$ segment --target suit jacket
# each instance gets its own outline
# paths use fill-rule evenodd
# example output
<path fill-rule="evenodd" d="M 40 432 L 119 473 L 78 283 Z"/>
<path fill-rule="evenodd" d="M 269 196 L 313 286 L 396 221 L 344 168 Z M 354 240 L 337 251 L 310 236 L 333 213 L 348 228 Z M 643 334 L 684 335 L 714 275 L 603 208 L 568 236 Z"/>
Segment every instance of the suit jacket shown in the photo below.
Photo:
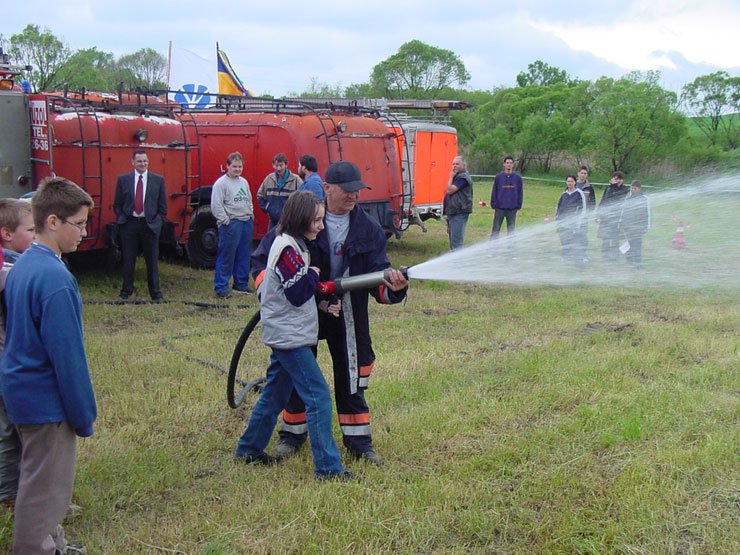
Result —
<path fill-rule="evenodd" d="M 159 235 L 167 211 L 166 192 L 164 178 L 149 171 L 147 179 L 146 195 L 144 201 L 144 214 L 148 226 L 155 234 Z M 129 172 L 118 177 L 113 207 L 117 218 L 117 224 L 121 225 L 127 222 L 129 217 L 133 217 L 135 189 L 137 176 L 135 172 Z"/>

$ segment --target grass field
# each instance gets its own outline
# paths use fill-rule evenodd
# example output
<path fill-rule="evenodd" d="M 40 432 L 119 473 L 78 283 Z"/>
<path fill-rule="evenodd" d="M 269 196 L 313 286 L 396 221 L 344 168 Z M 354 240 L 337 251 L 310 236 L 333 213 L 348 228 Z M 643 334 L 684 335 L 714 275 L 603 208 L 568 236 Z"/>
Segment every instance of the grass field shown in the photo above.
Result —
<path fill-rule="evenodd" d="M 413 280 L 406 304 L 371 307 L 371 325 L 378 360 L 368 392 L 376 449 L 388 461 L 381 469 L 348 460 L 347 467 L 363 477 L 354 483 L 319 483 L 313 479 L 310 449 L 275 468 L 242 466 L 233 461 L 233 450 L 256 398 L 235 411 L 226 407 L 224 375 L 215 366 L 226 368 L 239 332 L 258 306 L 253 295 L 212 304 L 211 273 L 164 261 L 160 267 L 167 305 L 109 304 L 118 291 L 120 277 L 91 270 L 77 273 L 84 300 L 86 341 L 100 411 L 94 437 L 80 441 L 75 498 L 84 514 L 66 527 L 68 537 L 86 544 L 90 554 L 396 554 L 550 554 L 732 554 L 740 552 L 740 482 L 738 475 L 738 390 L 740 309 L 738 286 L 686 289 L 539 286 L 477 285 Z M 447 251 L 443 223 L 432 221 L 426 234 L 416 226 L 388 247 L 394 265 L 419 263 Z M 519 225 L 533 225 L 552 213 L 561 188 L 528 183 Z M 492 212 L 476 203 L 489 197 L 489 186 L 478 183 L 467 236 L 468 243 L 488 237 Z M 0 514 L 0 551 L 7 552 L 12 533 L 12 517 Z M 326 348 L 320 347 L 320 366 L 330 368 Z M 247 353 L 260 361 L 265 352 L 255 346 Z M 146 284 L 140 258 L 136 285 Z"/>

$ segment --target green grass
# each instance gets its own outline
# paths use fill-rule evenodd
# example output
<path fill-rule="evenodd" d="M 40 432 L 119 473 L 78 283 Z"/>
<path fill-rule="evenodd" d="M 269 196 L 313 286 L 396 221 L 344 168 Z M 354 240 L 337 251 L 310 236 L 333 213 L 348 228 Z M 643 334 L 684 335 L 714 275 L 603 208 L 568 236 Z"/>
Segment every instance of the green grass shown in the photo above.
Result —
<path fill-rule="evenodd" d="M 740 553 L 740 484 L 738 480 L 738 383 L 740 312 L 737 289 L 675 290 L 544 286 L 540 287 L 490 286 L 413 281 L 406 304 L 371 307 L 373 338 L 378 360 L 368 393 L 376 448 L 388 461 L 381 469 L 346 460 L 363 478 L 357 483 L 316 483 L 309 450 L 273 469 L 235 465 L 231 456 L 255 398 L 236 411 L 226 407 L 225 378 L 218 370 L 187 359 L 185 354 L 226 367 L 241 329 L 256 308 L 254 296 L 229 299 L 220 306 L 201 307 L 179 301 L 212 301 L 211 273 L 163 261 L 160 272 L 168 305 L 112 305 L 120 279 L 92 271 L 77 273 L 85 304 L 86 340 L 99 406 L 95 437 L 80 441 L 75 501 L 85 509 L 81 517 L 67 526 L 67 535 L 88 545 L 88 553 L 299 554 L 388 553 L 515 554 L 524 553 L 725 554 Z M 394 265 L 415 264 L 447 251 L 443 223 L 430 221 L 428 234 L 415 227 L 388 247 Z M 552 213 L 560 188 L 528 183 L 518 224 L 531 225 Z M 478 198 L 488 199 L 487 184 L 476 183 L 476 207 L 468 228 L 467 242 L 483 239 L 490 233 L 491 209 L 477 206 Z M 0 516 L 0 551 L 8 551 L 13 522 L 7 514 Z M 140 258 L 136 286 L 143 287 L 146 281 Z M 328 355 L 322 345 L 319 363 L 329 369 Z M 254 346 L 249 355 L 264 361 L 264 351 Z"/>

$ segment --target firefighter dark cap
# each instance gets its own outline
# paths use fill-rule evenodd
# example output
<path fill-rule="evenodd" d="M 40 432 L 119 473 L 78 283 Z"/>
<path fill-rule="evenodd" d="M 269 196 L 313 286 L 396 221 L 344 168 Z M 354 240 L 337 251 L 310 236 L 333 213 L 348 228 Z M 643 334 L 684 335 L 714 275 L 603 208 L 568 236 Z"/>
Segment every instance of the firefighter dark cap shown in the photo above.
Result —
<path fill-rule="evenodd" d="M 356 192 L 364 188 L 371 188 L 361 181 L 361 175 L 359 169 L 354 163 L 347 161 L 340 161 L 329 166 L 326 172 L 325 177 L 326 183 L 338 185 L 347 192 Z"/>

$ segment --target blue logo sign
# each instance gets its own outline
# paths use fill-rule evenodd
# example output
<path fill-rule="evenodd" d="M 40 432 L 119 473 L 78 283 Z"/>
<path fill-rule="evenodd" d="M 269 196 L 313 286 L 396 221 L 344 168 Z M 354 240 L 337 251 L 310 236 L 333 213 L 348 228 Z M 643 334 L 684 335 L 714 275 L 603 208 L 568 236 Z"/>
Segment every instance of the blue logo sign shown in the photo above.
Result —
<path fill-rule="evenodd" d="M 182 85 L 181 90 L 175 94 L 175 100 L 186 108 L 204 108 L 211 103 L 211 98 L 208 89 L 205 85 L 198 85 L 191 83 Z"/>

